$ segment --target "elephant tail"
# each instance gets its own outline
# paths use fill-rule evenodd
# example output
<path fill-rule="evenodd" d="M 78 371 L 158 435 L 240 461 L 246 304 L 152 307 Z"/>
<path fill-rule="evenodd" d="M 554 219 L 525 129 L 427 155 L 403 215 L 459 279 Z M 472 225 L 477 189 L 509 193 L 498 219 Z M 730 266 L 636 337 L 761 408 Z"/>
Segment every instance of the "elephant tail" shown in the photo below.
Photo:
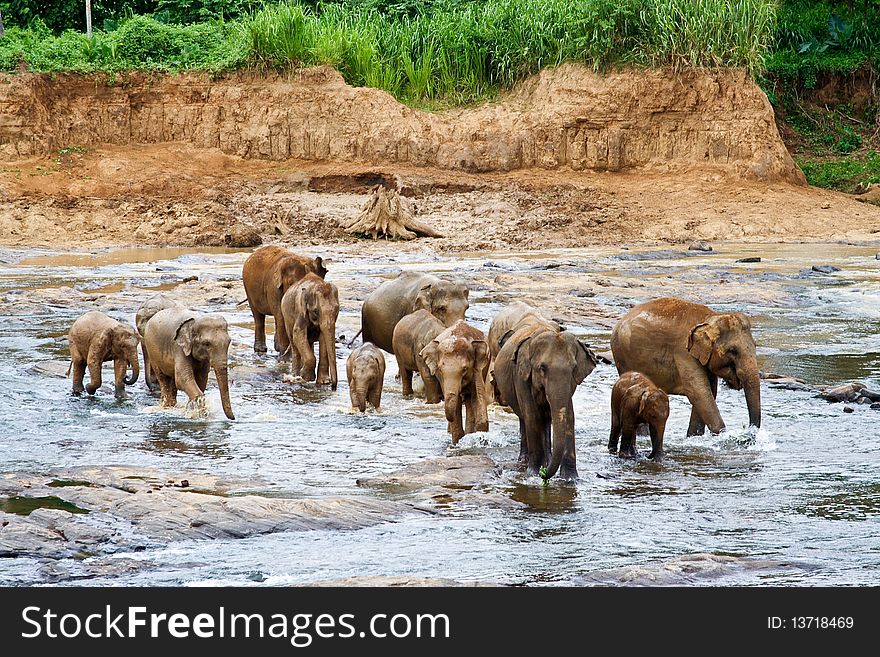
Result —
<path fill-rule="evenodd" d="M 249 300 L 247 297 L 246 298 L 240 301 L 236 304 L 236 306 L 240 306 L 248 302 Z"/>
<path fill-rule="evenodd" d="M 67 370 L 65 374 L 66 377 L 69 377 L 71 372 L 73 363 L 73 359 L 71 359 L 70 363 Z"/>
<path fill-rule="evenodd" d="M 363 330 L 363 328 L 361 328 L 358 332 L 351 340 L 347 345 L 350 348 L 354 343 L 357 338 L 362 334 Z"/>

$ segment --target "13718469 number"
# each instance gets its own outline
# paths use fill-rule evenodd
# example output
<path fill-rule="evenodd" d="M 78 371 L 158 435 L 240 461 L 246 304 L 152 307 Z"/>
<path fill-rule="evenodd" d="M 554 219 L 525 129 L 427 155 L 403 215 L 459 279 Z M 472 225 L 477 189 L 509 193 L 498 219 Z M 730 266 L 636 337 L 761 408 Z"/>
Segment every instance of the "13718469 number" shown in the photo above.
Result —
<path fill-rule="evenodd" d="M 788 618 L 791 629 L 850 629 L 854 626 L 854 621 L 852 617 L 798 616 Z"/>

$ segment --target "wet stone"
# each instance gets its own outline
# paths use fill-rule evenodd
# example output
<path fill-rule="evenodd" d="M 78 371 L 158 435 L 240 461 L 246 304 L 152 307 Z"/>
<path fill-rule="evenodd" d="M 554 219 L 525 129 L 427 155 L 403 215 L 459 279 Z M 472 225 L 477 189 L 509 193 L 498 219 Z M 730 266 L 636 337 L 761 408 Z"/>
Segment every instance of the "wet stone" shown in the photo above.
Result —
<path fill-rule="evenodd" d="M 831 265 L 812 265 L 811 270 L 819 273 L 828 274 L 841 271 L 841 268 Z"/>
<path fill-rule="evenodd" d="M 698 241 L 691 243 L 688 247 L 688 251 L 694 251 L 709 252 L 713 251 L 713 247 L 705 241 Z"/>
<path fill-rule="evenodd" d="M 761 257 L 747 257 L 745 258 L 741 258 L 734 261 L 737 263 L 759 263 L 762 261 Z"/>
<path fill-rule="evenodd" d="M 852 413 L 854 412 L 854 408 L 850 406 L 844 406 L 843 411 L 845 413 Z"/>

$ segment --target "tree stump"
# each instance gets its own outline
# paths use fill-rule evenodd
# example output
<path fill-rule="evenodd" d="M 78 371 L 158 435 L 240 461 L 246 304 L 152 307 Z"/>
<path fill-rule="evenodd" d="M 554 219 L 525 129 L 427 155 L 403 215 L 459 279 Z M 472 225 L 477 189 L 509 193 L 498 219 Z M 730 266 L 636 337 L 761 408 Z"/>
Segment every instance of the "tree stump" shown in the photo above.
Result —
<path fill-rule="evenodd" d="M 376 240 L 380 237 L 391 239 L 411 240 L 417 237 L 443 237 L 443 235 L 426 226 L 421 224 L 414 219 L 412 214 L 402 201 L 397 191 L 385 187 L 380 184 L 372 188 L 370 195 L 359 214 L 345 229 L 348 234 L 369 236 Z"/>

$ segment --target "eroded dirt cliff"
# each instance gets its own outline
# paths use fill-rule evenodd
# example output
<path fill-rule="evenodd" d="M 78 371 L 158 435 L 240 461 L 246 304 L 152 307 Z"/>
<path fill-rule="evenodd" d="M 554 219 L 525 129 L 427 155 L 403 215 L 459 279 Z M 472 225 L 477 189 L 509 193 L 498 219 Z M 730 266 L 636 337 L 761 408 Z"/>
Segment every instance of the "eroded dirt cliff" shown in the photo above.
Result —
<path fill-rule="evenodd" d="M 349 87 L 335 70 L 324 67 L 305 70 L 287 78 L 268 78 L 239 74 L 216 80 L 197 74 L 163 77 L 134 74 L 109 85 L 103 77 L 31 74 L 0 77 L 0 155 L 10 158 L 42 155 L 73 146 L 116 145 L 185 142 L 245 158 L 395 164 L 472 172 L 496 172 L 535 168 L 604 171 L 648 170 L 655 172 L 679 172 L 708 169 L 751 180 L 800 182 L 804 179 L 781 142 L 767 97 L 743 71 L 626 71 L 600 76 L 581 66 L 569 64 L 533 76 L 496 102 L 437 114 L 408 108 L 380 90 Z"/>

